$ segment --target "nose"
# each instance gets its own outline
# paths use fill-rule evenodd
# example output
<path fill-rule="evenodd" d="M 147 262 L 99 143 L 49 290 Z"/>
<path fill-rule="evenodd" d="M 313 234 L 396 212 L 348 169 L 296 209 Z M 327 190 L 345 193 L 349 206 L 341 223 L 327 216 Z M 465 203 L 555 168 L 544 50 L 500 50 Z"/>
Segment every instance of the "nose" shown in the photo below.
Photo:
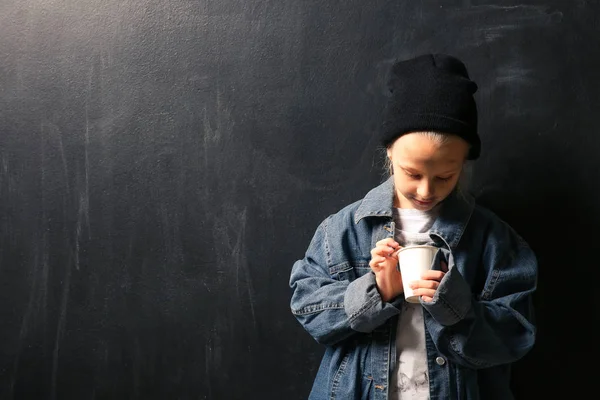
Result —
<path fill-rule="evenodd" d="M 431 182 L 427 179 L 423 179 L 419 182 L 419 186 L 417 188 L 417 194 L 419 198 L 425 200 L 430 199 L 434 197 L 434 188 Z"/>

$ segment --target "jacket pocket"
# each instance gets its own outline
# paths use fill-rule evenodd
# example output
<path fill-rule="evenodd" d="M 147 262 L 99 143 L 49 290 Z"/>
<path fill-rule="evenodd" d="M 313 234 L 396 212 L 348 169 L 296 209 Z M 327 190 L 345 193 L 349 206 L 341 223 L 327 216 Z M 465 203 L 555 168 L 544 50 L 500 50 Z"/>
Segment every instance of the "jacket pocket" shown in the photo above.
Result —
<path fill-rule="evenodd" d="M 329 268 L 329 271 L 331 278 L 340 281 L 346 281 L 351 282 L 356 279 L 371 271 L 368 261 L 356 261 L 352 262 L 346 261 L 339 264 L 333 266 Z"/>
<path fill-rule="evenodd" d="M 336 365 L 331 381 L 330 391 L 328 397 L 331 400 L 349 400 L 370 399 L 372 395 L 373 385 L 372 373 L 367 365 L 367 359 L 369 358 L 370 346 L 365 345 L 369 335 L 360 335 L 363 340 L 354 340 L 339 351 L 342 353 L 340 361 Z"/>

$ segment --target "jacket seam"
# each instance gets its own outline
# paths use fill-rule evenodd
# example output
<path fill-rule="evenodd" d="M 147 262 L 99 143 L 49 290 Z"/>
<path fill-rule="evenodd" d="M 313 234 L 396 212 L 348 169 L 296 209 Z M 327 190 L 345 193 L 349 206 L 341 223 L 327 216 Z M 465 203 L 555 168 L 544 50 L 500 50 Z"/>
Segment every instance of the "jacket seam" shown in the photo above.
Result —
<path fill-rule="evenodd" d="M 346 368 L 350 355 L 351 354 L 347 353 L 346 354 L 342 361 L 340 366 L 336 372 L 336 373 L 333 379 L 330 396 L 330 399 L 334 400 L 337 396 L 336 394 L 337 390 L 339 387 L 340 379 L 342 375 Z"/>
<path fill-rule="evenodd" d="M 344 303 L 333 303 L 331 304 L 321 304 L 311 305 L 304 307 L 300 309 L 292 309 L 292 313 L 295 315 L 305 315 L 317 313 L 321 311 L 333 309 L 344 309 Z"/>
<path fill-rule="evenodd" d="M 462 358 L 470 363 L 479 367 L 490 367 L 494 364 L 479 361 L 479 360 L 470 357 L 463 354 L 456 349 L 460 346 L 455 342 L 457 342 L 454 335 L 450 335 L 450 342 L 454 351 Z"/>
<path fill-rule="evenodd" d="M 375 298 L 373 298 L 373 299 L 364 305 L 359 309 L 355 312 L 350 315 L 350 320 L 352 321 L 356 320 L 358 316 L 359 316 L 366 310 L 373 307 L 378 301 L 379 303 L 379 299 Z"/>
<path fill-rule="evenodd" d="M 331 217 L 324 220 L 323 224 L 324 238 L 324 243 L 326 256 L 326 260 L 328 271 L 331 267 L 332 265 L 331 257 L 331 253 L 329 244 L 328 229 L 328 223 Z"/>
<path fill-rule="evenodd" d="M 491 300 L 491 293 L 492 293 L 497 282 L 500 277 L 500 272 L 495 268 L 491 271 L 492 275 L 492 278 L 489 283 L 489 284 L 484 287 L 483 292 L 481 298 L 487 300 Z"/>
<path fill-rule="evenodd" d="M 460 319 L 460 315 L 450 303 L 446 301 L 444 297 L 440 296 L 439 298 L 446 307 L 450 313 L 451 313 L 454 318 L 454 319 L 458 320 Z"/>

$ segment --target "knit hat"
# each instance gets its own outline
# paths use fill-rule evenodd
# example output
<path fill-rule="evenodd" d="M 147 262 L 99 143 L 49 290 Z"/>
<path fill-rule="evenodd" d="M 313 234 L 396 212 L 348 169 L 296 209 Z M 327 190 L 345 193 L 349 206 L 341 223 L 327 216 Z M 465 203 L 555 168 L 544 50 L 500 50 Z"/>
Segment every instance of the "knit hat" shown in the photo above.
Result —
<path fill-rule="evenodd" d="M 473 95 L 477 90 L 477 84 L 470 80 L 466 67 L 461 61 L 454 57 L 442 54 L 428 54 L 411 59 L 397 62 L 392 67 L 388 86 L 390 93 L 385 110 L 383 128 L 381 134 L 381 143 L 386 147 L 403 134 L 418 131 L 434 131 L 458 135 L 471 145 L 468 159 L 475 159 L 480 156 L 481 142 L 477 132 L 477 109 Z"/>

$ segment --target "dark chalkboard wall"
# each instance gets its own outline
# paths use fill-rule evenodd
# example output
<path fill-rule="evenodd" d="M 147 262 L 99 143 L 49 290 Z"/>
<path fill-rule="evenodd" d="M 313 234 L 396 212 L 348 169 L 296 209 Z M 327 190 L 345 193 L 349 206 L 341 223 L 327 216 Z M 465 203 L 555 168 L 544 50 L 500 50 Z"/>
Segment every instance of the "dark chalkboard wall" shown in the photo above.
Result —
<path fill-rule="evenodd" d="M 105 0 L 2 0 L 0 8 L 0 399 L 305 399 L 324 349 L 305 333 L 289 312 L 288 276 L 293 262 L 302 256 L 317 225 L 326 215 L 357 199 L 383 178 L 374 132 L 378 127 L 387 70 L 393 60 L 432 51 L 454 54 L 465 61 L 478 85 L 483 156 L 474 166 L 472 189 L 477 198 L 517 228 L 540 257 L 540 277 L 537 298 L 539 338 L 535 349 L 514 367 L 514 387 L 519 399 L 529 399 L 551 390 L 554 398 L 579 398 L 593 389 L 598 358 L 598 235 L 600 189 L 598 110 L 600 106 L 600 6 L 594 1 L 475 1 Z"/>

